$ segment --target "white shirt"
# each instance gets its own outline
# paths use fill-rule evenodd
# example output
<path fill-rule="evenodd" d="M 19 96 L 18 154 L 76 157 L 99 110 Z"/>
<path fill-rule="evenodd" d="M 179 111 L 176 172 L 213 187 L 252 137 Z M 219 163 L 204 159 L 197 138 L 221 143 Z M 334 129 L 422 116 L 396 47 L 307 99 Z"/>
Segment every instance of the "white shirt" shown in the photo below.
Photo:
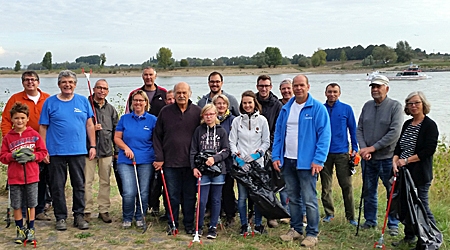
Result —
<path fill-rule="evenodd" d="M 301 110 L 302 110 L 305 105 L 305 103 L 299 104 L 298 103 L 294 101 L 291 106 L 289 115 L 287 121 L 285 145 L 285 152 L 284 157 L 288 158 L 289 159 L 297 159 L 298 151 L 298 133 L 299 129 L 298 126 L 298 122 Z"/>
<path fill-rule="evenodd" d="M 36 105 L 40 97 L 40 92 L 37 92 L 39 93 L 35 96 L 32 96 L 27 94 L 27 97 L 31 100 L 32 100 Z"/>

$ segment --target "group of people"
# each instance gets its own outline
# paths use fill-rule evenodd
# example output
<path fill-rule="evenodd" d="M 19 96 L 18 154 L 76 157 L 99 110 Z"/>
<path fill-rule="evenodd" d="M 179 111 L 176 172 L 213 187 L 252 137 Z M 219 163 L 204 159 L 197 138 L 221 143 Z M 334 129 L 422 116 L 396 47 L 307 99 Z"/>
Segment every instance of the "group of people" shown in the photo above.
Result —
<path fill-rule="evenodd" d="M 272 91 L 272 81 L 269 75 L 260 75 L 256 81 L 257 94 L 250 90 L 243 92 L 239 104 L 235 97 L 223 91 L 224 77 L 218 72 L 212 72 L 208 77 L 209 91 L 195 105 L 191 100 L 192 92 L 188 82 L 179 82 L 169 91 L 156 84 L 156 70 L 149 67 L 142 71 L 143 86 L 132 91 L 128 96 L 125 114 L 119 118 L 117 111 L 106 99 L 110 87 L 105 79 L 98 80 L 93 87 L 93 94 L 87 98 L 75 93 L 77 75 L 67 69 L 58 74 L 59 93 L 52 96 L 39 90 L 39 78 L 35 71 L 27 71 L 22 74 L 23 91 L 12 96 L 6 105 L 2 117 L 3 142 L 0 157 L 0 161 L 8 165 L 8 179 L 17 232 L 16 243 L 35 240 L 34 214 L 44 214 L 46 187 L 50 187 L 57 230 L 66 230 L 68 214 L 64 189 L 69 171 L 72 188 L 74 226 L 82 230 L 87 229 L 94 209 L 92 187 L 97 165 L 99 178 L 98 205 L 99 218 L 106 223 L 112 223 L 110 215 L 110 174 L 114 171 L 122 199 L 122 228 L 130 228 L 134 219 L 136 227 L 144 227 L 147 209 L 159 214 L 161 193 L 168 193 L 163 198 L 169 234 L 179 227 L 179 210 L 182 205 L 184 230 L 188 234 L 195 234 L 195 206 L 198 187 L 199 235 L 203 234 L 205 212 L 208 208 L 211 216 L 206 238 L 216 239 L 221 210 L 226 214 L 226 226 L 233 225 L 236 212 L 235 182 L 231 174 L 233 168 L 267 167 L 267 162 L 284 177 L 287 187 L 279 194 L 282 203 L 291 215 L 289 232 L 280 236 L 283 241 L 300 240 L 302 246 L 308 247 L 317 246 L 320 220 L 316 187 L 319 176 L 322 184 L 323 223 L 330 223 L 335 217 L 332 196 L 332 177 L 335 170 L 342 192 L 346 219 L 351 225 L 358 226 L 355 215 L 351 170 L 348 161 L 358 153 L 362 156 L 364 213 L 365 221 L 360 227 L 364 229 L 377 227 L 377 189 L 379 177 L 388 192 L 391 187 L 389 180 L 402 166 L 409 169 L 419 191 L 419 196 L 427 210 L 430 220 L 435 221 L 428 205 L 428 193 L 432 178 L 432 157 L 436 149 L 438 137 L 437 125 L 427 116 L 431 107 L 422 92 L 412 92 L 405 100 L 404 112 L 414 118 L 402 124 L 402 104 L 388 97 L 389 81 L 385 76 L 376 76 L 369 84 L 373 100 L 368 101 L 363 108 L 357 125 L 351 106 L 340 101 L 341 88 L 338 83 L 329 83 L 325 89 L 326 103 L 321 103 L 309 93 L 310 85 L 307 75 L 299 75 L 285 79 L 279 85 L 281 100 Z M 261 234 L 266 232 L 258 206 L 253 207 L 246 185 L 238 182 L 237 206 L 241 225 L 240 234 L 244 235 L 251 230 Z M 389 216 L 388 228 L 390 235 L 397 235 L 399 220 Z M 405 225 L 405 244 L 415 241 L 414 230 Z M 22 211 L 28 208 L 27 227 L 23 225 Z M 267 217 L 268 227 L 277 227 L 277 220 Z M 254 223 L 248 221 L 252 214 L 248 214 L 247 203 L 250 211 L 254 211 Z"/>

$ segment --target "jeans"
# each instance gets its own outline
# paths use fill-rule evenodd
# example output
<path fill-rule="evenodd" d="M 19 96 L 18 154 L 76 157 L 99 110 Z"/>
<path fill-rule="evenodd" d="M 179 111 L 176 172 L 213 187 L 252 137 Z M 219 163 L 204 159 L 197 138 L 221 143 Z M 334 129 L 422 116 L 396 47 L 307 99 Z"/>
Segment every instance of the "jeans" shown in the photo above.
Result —
<path fill-rule="evenodd" d="M 200 204 L 199 218 L 197 218 L 198 222 L 199 228 L 203 227 L 204 216 L 206 208 L 206 205 L 208 201 L 208 197 L 210 198 L 211 210 L 210 222 L 210 226 L 216 227 L 218 222 L 221 207 L 221 203 L 222 189 L 225 175 L 221 175 L 213 178 L 210 178 L 206 175 L 202 176 L 200 192 L 199 196 Z M 215 184 L 215 182 L 219 183 L 221 184 Z M 204 183 L 204 177 L 206 178 Z"/>
<path fill-rule="evenodd" d="M 387 159 L 379 160 L 362 160 L 363 182 L 364 216 L 366 225 L 373 226 L 377 226 L 377 214 L 378 202 L 377 198 L 378 184 L 379 177 L 386 189 L 387 199 L 388 202 L 391 187 L 390 178 L 392 174 L 392 158 Z M 388 228 L 398 228 L 399 221 L 393 216 L 389 215 L 388 218 Z"/>
<path fill-rule="evenodd" d="M 329 153 L 327 158 L 324 167 L 320 173 L 320 177 L 322 186 L 322 202 L 326 215 L 329 216 L 329 215 L 334 216 L 334 208 L 332 196 L 332 188 L 333 172 L 333 168 L 336 167 L 336 174 L 338 181 L 341 190 L 344 203 L 345 211 L 345 216 L 347 220 L 355 220 L 354 207 L 354 203 L 352 182 L 352 178 L 348 163 L 349 157 L 347 153 L 341 154 L 333 154 Z"/>
<path fill-rule="evenodd" d="M 85 189 L 84 191 L 85 180 L 84 175 L 85 159 L 84 155 L 73 155 L 69 156 L 50 156 L 50 163 L 48 167 L 50 176 L 54 211 L 54 214 L 57 221 L 62 219 L 66 220 L 68 215 L 65 193 L 65 187 L 67 180 L 67 170 L 69 171 L 73 197 L 73 204 L 72 209 L 74 218 L 79 215 L 84 216 L 85 200 L 84 202 Z"/>
<path fill-rule="evenodd" d="M 179 215 L 179 207 L 182 203 L 183 209 L 182 208 L 183 216 L 183 223 L 186 231 L 194 229 L 194 220 L 196 196 L 196 183 L 197 179 L 193 175 L 191 167 L 163 167 L 164 174 L 171 207 L 172 208 L 173 218 L 170 218 L 170 214 L 168 214 L 168 222 L 169 226 L 172 226 L 172 220 L 174 221 L 177 228 L 179 227 L 178 219 Z"/>
<path fill-rule="evenodd" d="M 93 209 L 93 194 L 92 189 L 93 183 L 95 176 L 95 171 L 98 165 L 99 187 L 97 199 L 99 213 L 105 213 L 109 212 L 110 206 L 110 182 L 111 170 L 112 156 L 97 158 L 90 160 L 86 157 L 85 176 L 86 181 L 85 186 L 85 213 L 91 213 Z"/>
<path fill-rule="evenodd" d="M 134 215 L 136 222 L 143 219 L 141 211 L 141 203 L 142 201 L 142 209 L 144 213 L 144 217 L 146 215 L 150 182 L 150 177 L 154 171 L 154 167 L 150 164 L 136 164 L 137 177 L 139 182 L 140 194 L 141 202 L 139 199 L 136 178 L 135 169 L 133 165 L 125 164 L 118 164 L 118 171 L 122 180 L 123 195 L 122 196 L 122 204 L 123 222 L 131 222 Z"/>
<path fill-rule="evenodd" d="M 317 174 L 312 175 L 310 169 L 306 170 L 297 170 L 297 160 L 285 158 L 284 163 L 281 170 L 286 182 L 286 186 L 289 199 L 289 205 L 291 217 L 291 225 L 300 235 L 303 231 L 303 222 L 302 224 L 303 216 L 301 198 L 302 196 L 306 209 L 307 224 L 306 231 L 306 236 L 310 236 L 317 237 L 319 230 L 319 214 L 316 188 L 317 178 Z"/>
<path fill-rule="evenodd" d="M 248 224 L 247 213 L 247 204 L 246 202 L 248 198 L 248 191 L 246 187 L 242 184 L 238 182 L 238 209 L 240 217 L 241 225 L 245 225 Z M 254 208 L 255 214 L 254 219 L 254 223 L 257 227 L 258 226 L 262 224 L 262 215 L 259 210 L 257 206 L 255 206 Z"/>
<path fill-rule="evenodd" d="M 418 197 L 421 201 L 426 211 L 427 216 L 431 222 L 432 221 L 435 225 L 436 223 L 434 216 L 431 211 L 429 207 L 429 199 L 428 195 L 429 189 L 431 185 L 431 181 L 421 186 L 416 186 Z M 404 232 L 405 234 L 405 239 L 413 239 L 415 236 L 413 225 L 405 224 Z"/>
<path fill-rule="evenodd" d="M 235 217 L 236 210 L 235 208 L 236 204 L 236 200 L 234 190 L 234 180 L 228 172 L 225 176 L 225 184 L 223 185 L 222 192 L 222 207 L 226 215 L 227 219 L 230 219 Z"/>

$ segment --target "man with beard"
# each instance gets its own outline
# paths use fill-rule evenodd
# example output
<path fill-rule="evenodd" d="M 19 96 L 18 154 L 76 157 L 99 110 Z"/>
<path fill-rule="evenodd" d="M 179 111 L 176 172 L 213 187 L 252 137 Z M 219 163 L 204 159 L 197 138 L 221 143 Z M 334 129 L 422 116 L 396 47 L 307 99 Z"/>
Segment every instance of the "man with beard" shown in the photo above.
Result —
<path fill-rule="evenodd" d="M 208 103 L 212 103 L 212 99 L 215 95 L 220 94 L 224 94 L 229 100 L 230 104 L 229 109 L 231 113 L 235 116 L 239 116 L 239 105 L 236 99 L 233 95 L 229 94 L 222 90 L 223 82 L 223 76 L 219 72 L 213 71 L 208 77 L 208 83 L 210 90 L 210 92 L 206 94 L 198 101 L 197 105 L 202 108 Z"/>

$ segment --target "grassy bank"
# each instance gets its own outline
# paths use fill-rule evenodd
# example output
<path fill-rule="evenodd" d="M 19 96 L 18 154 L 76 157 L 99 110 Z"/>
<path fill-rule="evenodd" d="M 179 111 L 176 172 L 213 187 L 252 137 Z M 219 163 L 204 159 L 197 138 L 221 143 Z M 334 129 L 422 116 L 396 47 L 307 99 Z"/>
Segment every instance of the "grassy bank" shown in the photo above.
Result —
<path fill-rule="evenodd" d="M 63 232 L 55 231 L 54 226 L 54 221 L 48 222 L 36 221 L 38 247 L 49 249 L 131 249 L 140 248 L 163 249 L 187 249 L 192 237 L 185 235 L 183 228 L 180 228 L 180 234 L 176 237 L 165 235 L 166 222 L 158 222 L 155 217 L 148 216 L 148 221 L 151 225 L 145 235 L 135 228 L 128 230 L 121 230 L 121 199 L 113 176 L 112 179 L 113 186 L 111 196 L 112 205 L 110 213 L 114 219 L 113 224 L 105 224 L 96 218 L 92 219 L 89 230 L 81 231 L 71 226 L 72 220 L 70 215 L 68 221 L 68 230 Z M 378 215 L 378 229 L 360 231 L 359 236 L 355 236 L 355 228 L 346 222 L 344 218 L 343 203 L 337 181 L 334 180 L 333 195 L 336 211 L 335 219 L 330 223 L 320 223 L 319 245 L 314 249 L 373 249 L 373 245 L 380 237 L 384 215 L 385 203 L 380 201 Z M 434 178 L 430 193 L 430 205 L 438 223 L 438 227 L 444 234 L 444 243 L 441 249 L 450 249 L 450 220 L 447 215 L 450 208 L 450 194 L 446 191 L 449 189 L 450 177 L 448 167 L 450 160 L 450 149 L 441 143 L 434 159 Z M 239 235 L 238 217 L 234 227 L 218 231 L 219 237 L 214 241 L 203 238 L 203 246 L 195 245 L 192 249 L 298 249 L 299 242 L 286 243 L 279 240 L 279 235 L 288 230 L 288 225 L 282 225 L 275 229 L 268 229 L 268 234 L 245 239 Z M 0 222 L 0 249 L 5 249 L 13 247 L 22 248 L 12 243 L 12 238 L 16 235 L 12 226 L 6 230 L 3 218 Z M 0 181 L 2 187 L 0 192 L 0 211 L 2 219 L 6 211 L 7 201 L 7 195 L 3 188 L 5 183 L 6 169 L 4 164 L 1 168 Z M 354 193 L 356 214 L 358 210 L 362 182 L 360 168 L 354 178 Z M 392 249 L 390 242 L 402 239 L 402 234 L 396 237 L 392 237 L 386 234 L 384 238 L 387 249 Z M 384 202 L 386 195 L 384 188 L 380 183 L 379 190 L 379 200 Z M 71 187 L 67 185 L 66 189 L 68 204 L 71 205 Z M 322 207 L 319 201 L 321 216 L 324 216 Z M 93 188 L 98 189 L 98 182 Z M 320 181 L 317 189 L 320 190 Z"/>

